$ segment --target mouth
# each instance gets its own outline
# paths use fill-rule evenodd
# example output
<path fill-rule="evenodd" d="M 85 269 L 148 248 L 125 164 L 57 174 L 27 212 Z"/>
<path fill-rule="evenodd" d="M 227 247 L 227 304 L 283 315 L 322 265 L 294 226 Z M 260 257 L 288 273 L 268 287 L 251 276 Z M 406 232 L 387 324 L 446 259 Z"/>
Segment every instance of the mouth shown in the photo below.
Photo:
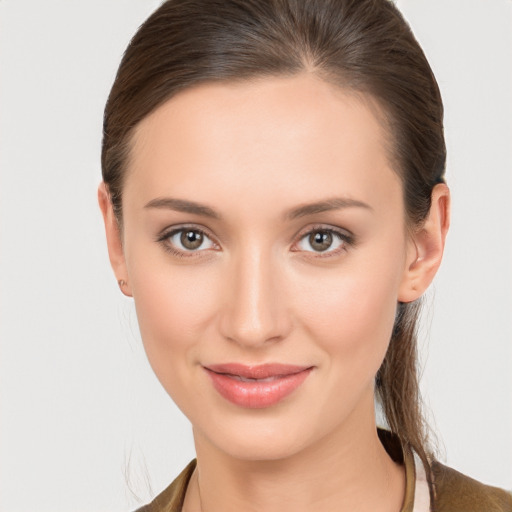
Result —
<path fill-rule="evenodd" d="M 300 366 L 275 363 L 259 365 L 246 365 L 235 363 L 211 365 L 203 367 L 210 378 L 214 387 L 223 398 L 238 406 L 248 408 L 263 408 L 275 405 L 292 393 L 303 383 L 312 371 L 313 366 Z"/>

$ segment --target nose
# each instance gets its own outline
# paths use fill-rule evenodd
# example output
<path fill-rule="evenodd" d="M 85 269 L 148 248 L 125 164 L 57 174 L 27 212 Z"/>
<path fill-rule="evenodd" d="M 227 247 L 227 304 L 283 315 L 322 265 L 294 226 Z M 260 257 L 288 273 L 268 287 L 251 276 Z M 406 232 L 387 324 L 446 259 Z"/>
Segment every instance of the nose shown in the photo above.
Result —
<path fill-rule="evenodd" d="M 258 348 L 283 339 L 287 337 L 291 328 L 291 319 L 287 310 L 286 293 L 283 280 L 280 276 L 278 264 L 260 251 L 249 250 L 244 254 L 235 259 L 226 271 L 228 275 L 223 288 L 226 300 L 220 318 L 220 329 L 223 336 L 234 343 L 249 348 Z"/>

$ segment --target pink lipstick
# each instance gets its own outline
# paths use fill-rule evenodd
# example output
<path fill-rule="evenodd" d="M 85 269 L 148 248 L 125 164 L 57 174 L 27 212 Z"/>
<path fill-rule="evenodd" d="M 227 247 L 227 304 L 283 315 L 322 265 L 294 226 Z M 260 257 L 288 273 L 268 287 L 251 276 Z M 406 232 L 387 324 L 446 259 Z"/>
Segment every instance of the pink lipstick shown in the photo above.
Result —
<path fill-rule="evenodd" d="M 299 387 L 309 375 L 313 367 L 307 366 L 288 365 L 275 363 L 251 366 L 235 363 L 210 365 L 204 368 L 212 380 L 214 386 L 221 396 L 236 405 L 248 408 L 263 408 L 275 405 Z"/>

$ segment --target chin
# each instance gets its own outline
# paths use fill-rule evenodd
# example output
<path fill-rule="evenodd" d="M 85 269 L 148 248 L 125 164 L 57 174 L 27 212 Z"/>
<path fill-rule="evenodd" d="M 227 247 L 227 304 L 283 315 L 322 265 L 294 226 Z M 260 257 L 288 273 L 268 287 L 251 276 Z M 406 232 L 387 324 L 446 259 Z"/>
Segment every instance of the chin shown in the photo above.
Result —
<path fill-rule="evenodd" d="M 320 431 L 317 425 L 309 424 L 305 418 L 296 418 L 283 414 L 275 414 L 276 411 L 268 410 L 264 412 L 260 410 L 258 414 L 243 415 L 236 418 L 223 417 L 222 421 L 207 424 L 204 430 L 194 427 L 195 439 L 201 444 L 205 442 L 230 457 L 245 461 L 272 461 L 288 459 L 302 452 L 308 447 L 324 437 L 328 432 Z"/>
<path fill-rule="evenodd" d="M 265 435 L 245 437 L 231 438 L 229 443 L 217 446 L 225 453 L 236 459 L 246 461 L 273 461 L 289 459 L 303 450 L 306 445 L 303 441 L 302 443 L 297 439 L 290 439 L 283 431 L 275 435 Z"/>

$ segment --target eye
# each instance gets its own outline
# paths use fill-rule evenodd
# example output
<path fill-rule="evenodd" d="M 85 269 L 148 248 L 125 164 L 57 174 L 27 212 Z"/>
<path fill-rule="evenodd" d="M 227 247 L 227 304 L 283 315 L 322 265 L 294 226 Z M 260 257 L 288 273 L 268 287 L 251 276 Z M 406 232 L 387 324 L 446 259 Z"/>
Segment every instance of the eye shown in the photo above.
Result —
<path fill-rule="evenodd" d="M 298 250 L 309 252 L 336 254 L 346 249 L 346 246 L 352 244 L 352 238 L 349 234 L 329 228 L 314 228 L 301 237 L 297 245 Z"/>
<path fill-rule="evenodd" d="M 175 229 L 163 233 L 158 239 L 159 242 L 163 243 L 165 248 L 175 255 L 180 256 L 184 256 L 193 255 L 188 253 L 196 253 L 205 250 L 212 249 L 218 247 L 203 230 L 191 227 L 181 227 L 183 228 Z"/>

